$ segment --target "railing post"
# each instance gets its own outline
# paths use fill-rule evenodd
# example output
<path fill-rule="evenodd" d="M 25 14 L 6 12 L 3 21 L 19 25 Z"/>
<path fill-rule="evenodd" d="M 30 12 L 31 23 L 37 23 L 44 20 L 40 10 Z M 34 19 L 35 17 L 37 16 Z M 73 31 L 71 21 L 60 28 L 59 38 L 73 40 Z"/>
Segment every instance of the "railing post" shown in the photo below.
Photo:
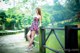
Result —
<path fill-rule="evenodd" d="M 30 27 L 26 27 L 25 30 L 25 38 L 27 42 L 27 35 L 29 28 Z"/>
<path fill-rule="evenodd" d="M 75 25 L 71 25 L 69 26 L 65 26 L 65 53 L 78 53 L 78 33 L 77 35 L 78 32 L 79 31 L 71 28 L 76 27 L 77 29 L 77 26 Z"/>
<path fill-rule="evenodd" d="M 46 44 L 45 41 L 45 29 L 41 29 L 43 28 L 41 26 L 39 32 L 40 33 L 39 38 L 39 52 L 42 53 L 46 53 L 46 48 L 43 46 Z"/>

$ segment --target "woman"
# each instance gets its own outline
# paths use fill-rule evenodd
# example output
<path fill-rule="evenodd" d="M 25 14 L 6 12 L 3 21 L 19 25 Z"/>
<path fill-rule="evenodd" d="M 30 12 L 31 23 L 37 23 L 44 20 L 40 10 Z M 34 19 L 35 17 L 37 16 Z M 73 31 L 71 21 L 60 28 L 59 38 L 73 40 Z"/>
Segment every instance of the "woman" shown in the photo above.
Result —
<path fill-rule="evenodd" d="M 32 48 L 33 44 L 32 45 L 34 38 L 35 34 L 37 33 L 38 35 L 38 30 L 39 28 L 37 27 L 41 26 L 42 18 L 41 12 L 40 8 L 36 8 L 36 16 L 35 16 L 32 24 L 30 28 L 29 27 L 29 32 L 27 34 L 27 38 L 29 42 L 28 49 Z"/>

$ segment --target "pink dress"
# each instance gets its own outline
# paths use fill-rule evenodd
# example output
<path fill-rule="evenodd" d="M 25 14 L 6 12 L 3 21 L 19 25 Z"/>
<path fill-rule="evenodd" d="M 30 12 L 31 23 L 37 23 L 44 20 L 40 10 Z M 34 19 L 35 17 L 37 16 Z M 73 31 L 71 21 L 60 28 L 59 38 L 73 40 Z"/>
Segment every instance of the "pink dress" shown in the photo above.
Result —
<path fill-rule="evenodd" d="M 39 22 L 39 18 L 35 17 L 34 18 L 34 19 L 30 28 L 31 31 L 36 31 L 37 35 L 38 33 L 38 31 L 39 27 L 38 29 Z"/>

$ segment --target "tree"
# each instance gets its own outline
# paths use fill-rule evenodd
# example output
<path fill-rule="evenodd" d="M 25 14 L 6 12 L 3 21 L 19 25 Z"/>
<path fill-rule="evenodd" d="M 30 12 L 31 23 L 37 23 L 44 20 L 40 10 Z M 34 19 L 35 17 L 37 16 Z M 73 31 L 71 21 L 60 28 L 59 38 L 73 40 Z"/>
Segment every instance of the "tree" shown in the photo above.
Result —
<path fill-rule="evenodd" d="M 2 30 L 5 30 L 5 28 L 6 16 L 5 11 L 1 10 L 0 11 L 0 19 L 1 17 L 0 23 L 2 23 Z"/>

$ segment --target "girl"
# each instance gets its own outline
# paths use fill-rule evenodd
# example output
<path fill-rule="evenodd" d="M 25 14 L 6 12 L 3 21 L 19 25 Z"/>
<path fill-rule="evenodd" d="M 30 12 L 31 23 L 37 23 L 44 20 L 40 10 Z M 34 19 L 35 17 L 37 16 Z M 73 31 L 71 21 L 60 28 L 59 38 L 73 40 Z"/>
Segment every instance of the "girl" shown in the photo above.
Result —
<path fill-rule="evenodd" d="M 29 42 L 28 49 L 32 48 L 33 44 L 34 37 L 37 32 L 38 34 L 38 27 L 41 26 L 42 18 L 41 12 L 40 8 L 36 8 L 36 16 L 35 16 L 32 24 L 30 28 L 29 27 L 29 32 L 27 34 L 27 38 Z"/>

